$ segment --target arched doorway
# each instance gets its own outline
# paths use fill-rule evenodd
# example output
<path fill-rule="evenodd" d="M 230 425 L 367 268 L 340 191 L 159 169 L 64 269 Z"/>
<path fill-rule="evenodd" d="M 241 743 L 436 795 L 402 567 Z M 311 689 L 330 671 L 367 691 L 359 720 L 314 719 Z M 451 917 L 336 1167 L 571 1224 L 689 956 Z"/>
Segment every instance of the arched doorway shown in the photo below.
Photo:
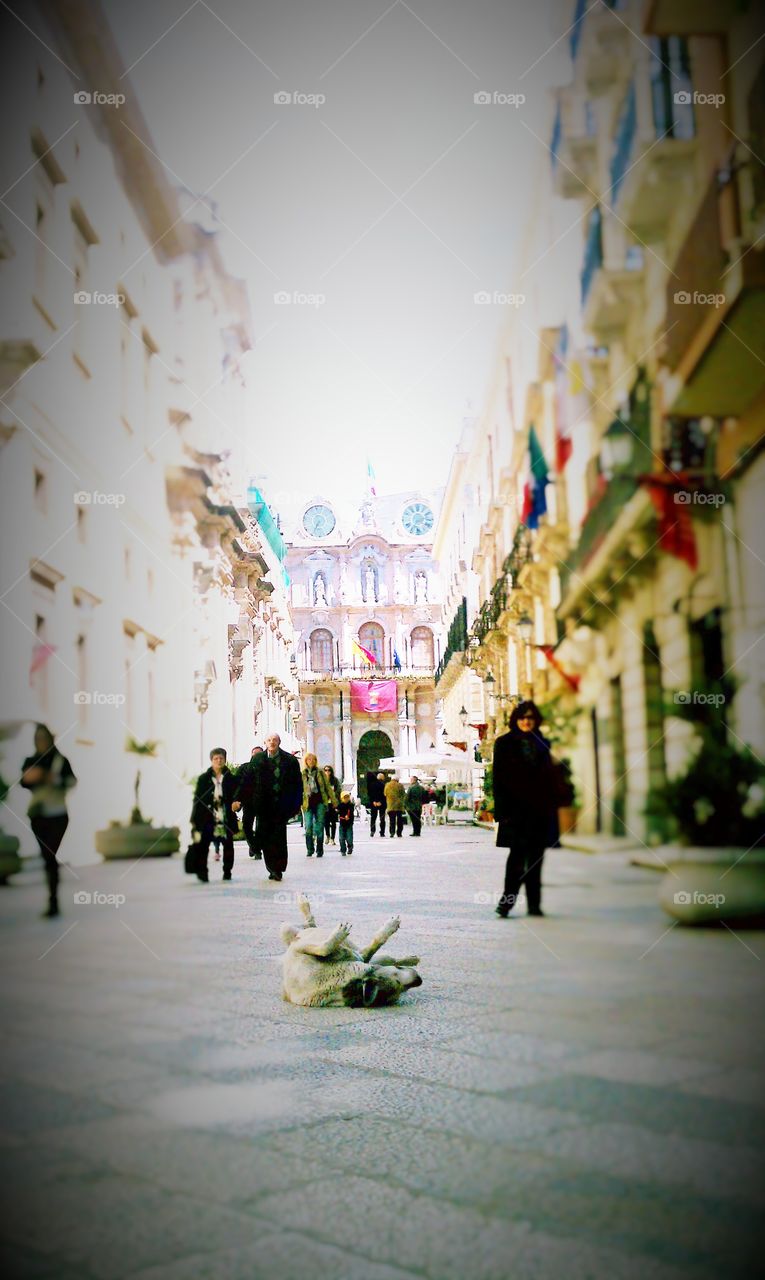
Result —
<path fill-rule="evenodd" d="M 366 804 L 368 798 L 367 783 L 367 772 L 377 772 L 381 758 L 392 756 L 394 753 L 392 744 L 388 734 L 381 730 L 369 730 L 363 734 L 360 740 L 357 753 L 357 791 L 362 804 Z"/>

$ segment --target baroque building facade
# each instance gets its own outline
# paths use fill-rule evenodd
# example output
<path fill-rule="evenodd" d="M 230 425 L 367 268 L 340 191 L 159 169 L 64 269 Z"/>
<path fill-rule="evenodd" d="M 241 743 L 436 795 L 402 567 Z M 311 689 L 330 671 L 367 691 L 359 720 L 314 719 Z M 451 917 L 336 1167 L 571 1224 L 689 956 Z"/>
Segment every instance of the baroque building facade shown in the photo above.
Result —
<path fill-rule="evenodd" d="M 331 502 L 318 495 L 300 510 L 290 537 L 287 559 L 301 708 L 301 732 L 306 750 L 317 754 L 320 764 L 332 763 L 337 775 L 365 799 L 367 770 L 376 768 L 382 757 L 430 749 L 442 733 L 433 680 L 442 649 L 440 578 L 430 545 L 441 495 L 415 492 L 383 497 L 368 494 L 355 516 L 337 513 Z M 364 689 L 352 699 L 352 684 L 372 679 L 395 682 L 395 710 L 362 709 Z M 374 657 L 371 664 L 361 650 Z"/>

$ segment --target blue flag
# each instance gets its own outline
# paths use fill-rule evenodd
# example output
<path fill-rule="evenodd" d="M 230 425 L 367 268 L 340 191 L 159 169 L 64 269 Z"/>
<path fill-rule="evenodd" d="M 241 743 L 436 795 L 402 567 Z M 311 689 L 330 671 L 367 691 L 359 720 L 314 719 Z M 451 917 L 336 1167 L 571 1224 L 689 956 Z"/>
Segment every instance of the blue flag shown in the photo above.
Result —
<path fill-rule="evenodd" d="M 402 669 L 402 665 L 397 651 L 394 646 L 393 653 L 393 664 L 394 670 L 400 671 Z"/>

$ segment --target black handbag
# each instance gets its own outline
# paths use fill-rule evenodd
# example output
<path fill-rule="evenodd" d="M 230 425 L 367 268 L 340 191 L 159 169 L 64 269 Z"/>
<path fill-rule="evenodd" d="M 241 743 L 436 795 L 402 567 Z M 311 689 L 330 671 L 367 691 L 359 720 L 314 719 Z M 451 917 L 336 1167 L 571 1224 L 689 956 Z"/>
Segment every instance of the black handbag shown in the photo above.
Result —
<path fill-rule="evenodd" d="M 195 874 L 197 869 L 197 862 L 198 858 L 197 851 L 198 845 L 192 841 L 188 846 L 184 858 L 184 870 L 186 874 Z"/>

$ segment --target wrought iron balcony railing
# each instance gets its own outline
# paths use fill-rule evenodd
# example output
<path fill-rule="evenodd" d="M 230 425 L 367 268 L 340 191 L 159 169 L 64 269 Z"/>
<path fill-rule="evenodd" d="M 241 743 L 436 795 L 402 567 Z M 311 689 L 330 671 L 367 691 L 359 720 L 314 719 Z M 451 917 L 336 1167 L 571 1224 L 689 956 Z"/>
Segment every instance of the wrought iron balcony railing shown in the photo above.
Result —
<path fill-rule="evenodd" d="M 462 654 L 467 650 L 469 638 L 467 624 L 467 601 L 464 596 L 453 618 L 448 631 L 446 649 L 436 669 L 435 680 L 437 685 L 441 678 L 453 654 Z"/>

